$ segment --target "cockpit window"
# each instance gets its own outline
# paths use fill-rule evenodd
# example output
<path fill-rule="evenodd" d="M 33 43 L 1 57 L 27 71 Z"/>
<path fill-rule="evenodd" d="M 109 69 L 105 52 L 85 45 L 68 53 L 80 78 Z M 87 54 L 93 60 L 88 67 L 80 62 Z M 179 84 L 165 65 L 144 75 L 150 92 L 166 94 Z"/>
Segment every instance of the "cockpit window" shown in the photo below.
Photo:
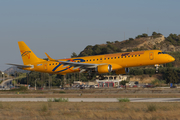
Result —
<path fill-rule="evenodd" d="M 158 52 L 158 54 L 167 54 L 164 52 Z"/>

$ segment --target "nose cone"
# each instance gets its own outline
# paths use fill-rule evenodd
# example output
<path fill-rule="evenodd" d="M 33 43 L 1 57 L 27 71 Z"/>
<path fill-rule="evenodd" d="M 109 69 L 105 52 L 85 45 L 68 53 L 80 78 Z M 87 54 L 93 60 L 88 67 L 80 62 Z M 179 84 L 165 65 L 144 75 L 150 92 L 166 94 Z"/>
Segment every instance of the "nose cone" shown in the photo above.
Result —
<path fill-rule="evenodd" d="M 175 58 L 171 57 L 169 59 L 170 63 L 171 62 L 175 61 Z"/>

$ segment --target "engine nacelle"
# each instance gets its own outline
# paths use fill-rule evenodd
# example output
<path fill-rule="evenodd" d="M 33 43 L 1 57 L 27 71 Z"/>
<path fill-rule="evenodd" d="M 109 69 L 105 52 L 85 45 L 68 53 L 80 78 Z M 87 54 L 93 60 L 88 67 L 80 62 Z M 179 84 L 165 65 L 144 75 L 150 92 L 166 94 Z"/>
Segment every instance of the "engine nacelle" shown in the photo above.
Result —
<path fill-rule="evenodd" d="M 98 72 L 99 74 L 108 73 L 112 71 L 112 66 L 110 65 L 99 65 L 98 67 L 97 65 L 96 72 Z"/>
<path fill-rule="evenodd" d="M 120 69 L 115 71 L 117 75 L 118 74 L 125 74 L 129 73 L 129 68 L 122 68 L 124 69 Z"/>

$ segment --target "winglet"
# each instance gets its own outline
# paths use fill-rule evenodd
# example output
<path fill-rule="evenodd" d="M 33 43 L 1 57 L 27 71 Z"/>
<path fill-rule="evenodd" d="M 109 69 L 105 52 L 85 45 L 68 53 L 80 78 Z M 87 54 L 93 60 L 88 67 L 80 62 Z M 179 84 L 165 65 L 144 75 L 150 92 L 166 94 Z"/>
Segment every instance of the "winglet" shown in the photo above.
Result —
<path fill-rule="evenodd" d="M 57 60 L 53 59 L 45 52 L 45 53 L 47 57 L 50 61 L 55 61 Z"/>

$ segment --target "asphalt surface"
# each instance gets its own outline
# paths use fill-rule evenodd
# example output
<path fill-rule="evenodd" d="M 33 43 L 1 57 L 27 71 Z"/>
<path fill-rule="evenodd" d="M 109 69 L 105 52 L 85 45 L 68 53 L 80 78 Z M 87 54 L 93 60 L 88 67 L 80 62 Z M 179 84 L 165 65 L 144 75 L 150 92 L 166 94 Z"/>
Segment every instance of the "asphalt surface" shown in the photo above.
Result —
<path fill-rule="evenodd" d="M 180 102 L 180 98 L 129 98 L 130 102 Z M 116 98 L 68 98 L 68 101 L 71 102 L 118 102 L 118 99 Z M 5 102 L 46 102 L 51 98 L 0 98 L 0 101 Z M 52 99 L 53 101 L 53 98 Z"/>

